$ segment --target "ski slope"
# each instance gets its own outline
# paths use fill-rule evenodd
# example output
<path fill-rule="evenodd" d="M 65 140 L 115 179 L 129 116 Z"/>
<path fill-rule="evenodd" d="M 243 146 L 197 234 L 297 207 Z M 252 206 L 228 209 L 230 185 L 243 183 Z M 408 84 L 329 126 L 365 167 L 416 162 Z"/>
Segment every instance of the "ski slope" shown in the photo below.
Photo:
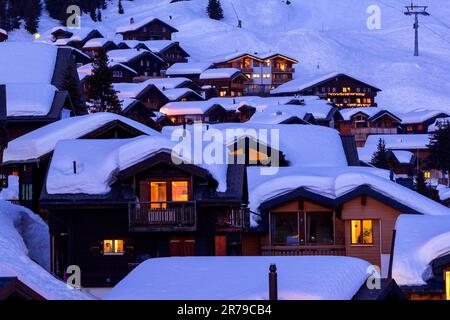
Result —
<path fill-rule="evenodd" d="M 419 4 L 429 6 L 430 17 L 421 17 L 420 39 L 421 57 L 413 57 L 414 32 L 412 28 L 413 18 L 404 15 L 403 10 L 410 0 L 346 0 L 342 1 L 328 0 L 293 0 L 289 6 L 280 0 L 221 0 L 225 17 L 222 21 L 210 20 L 206 14 L 207 0 L 194 0 L 171 3 L 167 0 L 144 0 L 122 1 L 126 13 L 120 16 L 117 12 L 117 1 L 113 0 L 111 5 L 103 12 L 103 22 L 95 23 L 86 15 L 82 17 L 82 26 L 99 28 L 107 37 L 114 37 L 116 28 L 127 24 L 132 16 L 136 21 L 151 16 L 166 20 L 180 31 L 173 36 L 191 55 L 191 61 L 202 61 L 218 55 L 238 50 L 257 51 L 280 51 L 297 58 L 300 62 L 296 69 L 296 77 L 306 76 L 336 71 L 357 75 L 383 89 L 378 98 L 379 106 L 394 111 L 409 111 L 417 109 L 436 109 L 450 111 L 450 22 L 450 7 L 442 0 L 420 0 Z M 371 30 L 367 29 L 367 8 L 371 5 L 378 5 L 381 10 L 381 30 Z M 44 32 L 57 24 L 44 13 L 40 25 L 40 32 Z M 15 31 L 10 39 L 33 39 L 22 31 Z M 243 28 L 237 28 L 236 12 L 243 24 Z"/>

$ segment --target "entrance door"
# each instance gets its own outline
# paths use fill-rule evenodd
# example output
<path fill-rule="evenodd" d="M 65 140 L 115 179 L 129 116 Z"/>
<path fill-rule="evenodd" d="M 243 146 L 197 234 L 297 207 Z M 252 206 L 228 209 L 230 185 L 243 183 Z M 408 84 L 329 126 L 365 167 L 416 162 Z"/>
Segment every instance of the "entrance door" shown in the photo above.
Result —
<path fill-rule="evenodd" d="M 192 237 L 178 237 L 170 239 L 170 256 L 195 256 L 195 239 Z"/>

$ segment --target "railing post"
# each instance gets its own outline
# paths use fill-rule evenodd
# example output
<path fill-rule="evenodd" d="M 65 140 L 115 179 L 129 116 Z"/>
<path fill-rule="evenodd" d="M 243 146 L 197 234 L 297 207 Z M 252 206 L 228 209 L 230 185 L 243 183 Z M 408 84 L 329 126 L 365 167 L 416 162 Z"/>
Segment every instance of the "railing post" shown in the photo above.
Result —
<path fill-rule="evenodd" d="M 275 264 L 271 264 L 269 268 L 269 300 L 278 300 L 278 296 L 277 279 L 277 268 Z"/>

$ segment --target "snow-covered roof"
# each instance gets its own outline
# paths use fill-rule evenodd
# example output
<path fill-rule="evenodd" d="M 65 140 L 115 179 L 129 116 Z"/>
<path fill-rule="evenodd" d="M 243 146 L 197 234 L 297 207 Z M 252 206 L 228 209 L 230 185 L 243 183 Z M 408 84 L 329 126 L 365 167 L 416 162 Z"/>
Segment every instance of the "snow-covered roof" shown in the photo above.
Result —
<path fill-rule="evenodd" d="M 350 121 L 353 116 L 359 113 L 366 114 L 369 118 L 374 116 L 381 112 L 388 112 L 387 110 L 376 107 L 360 107 L 358 108 L 353 108 L 341 109 L 340 112 L 343 117 L 344 121 Z"/>
<path fill-rule="evenodd" d="M 163 106 L 160 111 L 168 116 L 185 115 L 201 115 L 207 112 L 211 108 L 217 104 L 213 102 L 207 101 L 187 101 L 183 102 L 170 102 Z"/>
<path fill-rule="evenodd" d="M 186 83 L 190 83 L 193 82 L 189 79 L 184 77 L 175 77 L 173 78 L 151 78 L 144 81 L 143 83 L 149 85 L 147 84 L 155 85 L 158 89 L 163 90 L 178 88 Z"/>
<path fill-rule="evenodd" d="M 260 112 L 255 112 L 251 118 L 247 123 L 275 124 L 279 124 L 293 117 L 297 117 L 302 121 L 307 113 L 305 109 L 300 106 L 294 105 L 273 105 L 267 107 L 264 111 Z"/>
<path fill-rule="evenodd" d="M 0 83 L 37 83 L 50 84 L 52 80 L 55 68 L 58 48 L 47 44 L 27 42 L 8 42 L 0 44 L 0 55 L 2 63 L 0 63 Z"/>
<path fill-rule="evenodd" d="M 155 53 L 160 53 L 164 51 L 167 48 L 175 44 L 176 44 L 176 42 L 171 40 L 148 40 L 150 41 L 145 41 L 139 42 L 146 46 L 149 50 Z"/>
<path fill-rule="evenodd" d="M 392 152 L 400 164 L 410 164 L 412 159 L 414 158 L 414 153 L 410 152 L 411 151 L 393 150 Z"/>
<path fill-rule="evenodd" d="M 291 60 L 294 62 L 298 61 L 297 60 L 290 57 L 286 54 L 284 54 L 280 52 L 252 52 L 254 53 L 243 51 L 234 51 L 236 52 L 231 52 L 219 55 L 214 56 L 211 60 L 213 63 L 219 63 L 226 62 L 245 56 L 249 56 L 256 60 L 262 61 L 275 56 L 282 56 Z"/>
<path fill-rule="evenodd" d="M 119 42 L 117 39 L 101 38 L 94 38 L 89 40 L 88 40 L 83 47 L 84 48 L 99 48 L 103 47 L 106 43 L 111 42 L 112 42 L 116 44 Z"/>
<path fill-rule="evenodd" d="M 249 206 L 252 211 L 257 212 L 261 203 L 302 187 L 309 191 L 331 199 L 337 199 L 362 186 L 368 186 L 373 190 L 403 205 L 423 214 L 430 215 L 450 216 L 450 209 L 412 190 L 389 180 L 389 171 L 372 168 L 360 167 L 346 167 L 342 166 L 328 167 L 320 167 L 320 164 L 314 165 L 313 160 L 318 156 L 316 151 L 315 156 L 307 155 L 311 160 L 312 165 L 309 167 L 281 167 L 276 175 L 270 176 L 261 175 L 258 168 L 247 168 L 249 199 Z M 259 217 L 254 216 L 253 220 L 259 221 Z M 319 144 L 310 143 L 309 145 L 319 146 Z M 302 126 L 308 128 L 314 126 Z M 311 147 L 311 152 L 315 149 Z"/>
<path fill-rule="evenodd" d="M 151 136 L 142 136 L 131 139 L 109 140 L 93 140 L 89 139 L 69 140 L 62 140 L 58 142 L 55 148 L 49 168 L 46 183 L 47 194 L 79 194 L 100 195 L 110 192 L 112 183 L 115 182 L 117 173 L 153 156 L 157 153 L 164 152 L 178 157 L 189 164 L 195 155 L 180 154 L 183 150 L 175 150 L 177 143 L 162 135 L 155 135 Z M 227 165 L 208 164 L 203 163 L 198 165 L 207 170 L 218 183 L 218 191 L 222 192 L 226 191 L 227 185 L 226 181 L 227 171 Z M 77 173 L 73 174 L 73 160 L 77 163 Z"/>
<path fill-rule="evenodd" d="M 249 96 L 243 96 L 239 97 L 215 97 L 208 100 L 219 104 L 228 110 L 235 110 L 244 105 L 247 105 L 253 107 L 258 111 L 264 111 L 268 106 L 277 105 L 284 105 L 295 102 L 295 101 L 299 102 L 305 98 L 311 98 L 309 97 L 299 97 L 299 98 L 292 96 L 268 97 Z M 309 101 L 317 100 L 319 104 L 327 105 L 328 110 L 325 115 L 326 116 L 332 108 L 327 102 L 316 97 L 313 99 L 306 100 Z"/>
<path fill-rule="evenodd" d="M 110 61 L 117 62 L 126 63 L 144 54 L 150 54 L 154 56 L 157 60 L 164 61 L 159 57 L 157 56 L 153 53 L 147 50 L 141 49 L 118 49 L 114 50 L 111 50 L 107 52 L 108 58 L 109 56 Z"/>
<path fill-rule="evenodd" d="M 52 151 L 59 140 L 68 139 L 77 139 L 99 128 L 108 123 L 115 121 L 120 121 L 148 135 L 153 135 L 157 136 L 161 134 L 142 124 L 128 118 L 112 113 L 94 113 L 87 115 L 79 116 L 62 119 L 30 132 L 13 140 L 9 143 L 7 148 L 4 152 L 4 162 L 15 162 L 36 159 Z"/>
<path fill-rule="evenodd" d="M 8 34 L 6 30 L 0 28 L 0 33 L 6 35 Z"/>
<path fill-rule="evenodd" d="M 442 185 L 438 185 L 437 187 L 438 193 L 439 191 L 439 196 L 441 201 L 446 201 L 450 200 L 450 187 Z"/>
<path fill-rule="evenodd" d="M 450 216 L 438 216 L 404 215 L 400 215 L 397 220 L 396 225 L 396 234 L 393 264 L 393 277 L 399 285 L 410 286 L 417 286 L 424 285 L 432 276 L 431 262 L 435 259 L 439 257 L 450 253 Z"/>
<path fill-rule="evenodd" d="M 143 262 L 106 294 L 105 299 L 114 300 L 259 300 L 268 300 L 269 296 L 267 280 L 270 265 L 275 263 L 278 271 L 278 300 L 350 300 L 365 283 L 367 278 L 372 274 L 369 270 L 369 263 L 360 259 L 349 257 L 320 257 L 316 256 L 288 257 L 229 257 L 177 257 L 150 259 Z"/>
<path fill-rule="evenodd" d="M 198 62 L 190 62 L 186 63 L 176 63 L 174 64 L 166 70 L 166 75 L 170 76 L 173 75 L 198 75 L 205 71 L 206 70 L 212 67 L 212 64 L 208 63 Z"/>
<path fill-rule="evenodd" d="M 394 134 L 392 135 L 369 135 L 366 141 L 365 146 L 358 149 L 359 158 L 364 161 L 370 160 L 372 156 L 377 149 L 378 144 L 380 139 L 384 140 L 385 145 L 388 150 L 419 150 L 427 149 L 427 146 L 430 142 L 430 136 L 427 134 Z"/>
<path fill-rule="evenodd" d="M 408 124 L 421 123 L 430 119 L 443 113 L 442 111 L 436 110 L 417 110 L 411 112 L 399 114 L 399 115 L 402 120 L 402 124 Z"/>
<path fill-rule="evenodd" d="M 125 26 L 119 27 L 116 29 L 116 33 L 124 33 L 137 30 L 142 27 L 154 21 L 160 21 L 164 23 L 169 26 L 177 31 L 177 30 L 161 19 L 152 17 L 148 17 L 148 18 L 137 21 L 136 21 Z"/>
<path fill-rule="evenodd" d="M 194 94 L 198 96 L 200 98 L 202 98 L 199 94 L 191 89 L 187 88 L 174 88 L 176 89 L 172 89 L 164 90 L 163 93 L 170 101 L 174 101 L 179 99 L 187 94 Z"/>
<path fill-rule="evenodd" d="M 319 84 L 325 81 L 341 76 L 347 76 L 352 78 L 358 81 L 369 84 L 368 82 L 359 79 L 351 75 L 337 72 L 332 72 L 325 74 L 308 76 L 304 75 L 283 84 L 273 90 L 271 90 L 271 94 L 283 94 L 296 93 L 304 90 Z"/>
<path fill-rule="evenodd" d="M 113 89 L 117 92 L 117 96 L 122 99 L 125 98 L 135 98 L 144 90 L 151 85 L 143 82 L 141 83 L 113 83 Z"/>
<path fill-rule="evenodd" d="M 215 69 L 209 69 L 204 71 L 200 74 L 200 78 L 201 80 L 214 79 L 228 79 L 232 78 L 237 74 L 241 73 L 242 72 L 238 69 L 234 68 L 219 68 Z"/>
<path fill-rule="evenodd" d="M 447 117 L 443 118 L 437 118 L 433 124 L 428 127 L 428 132 L 431 133 L 436 131 L 439 130 L 440 127 L 444 125 L 450 124 L 450 117 Z"/>
<path fill-rule="evenodd" d="M 88 76 L 92 76 L 93 66 L 92 62 L 82 66 L 76 69 L 80 78 L 80 80 L 85 77 Z M 110 61 L 109 63 L 109 67 L 112 68 L 118 66 L 127 70 L 135 74 L 137 74 L 137 72 L 133 69 L 129 67 L 124 64 L 118 62 L 114 62 Z"/>
<path fill-rule="evenodd" d="M 57 90 L 57 88 L 52 85 L 43 83 L 8 83 L 6 86 L 7 117 L 34 116 L 45 116 L 50 112 Z"/>
<path fill-rule="evenodd" d="M 79 290 L 69 289 L 66 283 L 59 280 L 47 271 L 50 267 L 50 243 L 48 226 L 41 218 L 26 208 L 14 205 L 8 202 L 0 200 L 0 277 L 17 277 L 20 281 L 45 298 L 51 300 L 92 299 L 95 298 Z"/>

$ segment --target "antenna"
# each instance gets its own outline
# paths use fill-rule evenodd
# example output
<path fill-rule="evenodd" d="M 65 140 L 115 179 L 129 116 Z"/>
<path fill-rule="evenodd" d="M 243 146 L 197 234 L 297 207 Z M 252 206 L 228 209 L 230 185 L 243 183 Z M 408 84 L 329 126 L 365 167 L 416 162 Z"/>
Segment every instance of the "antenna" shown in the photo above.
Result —
<path fill-rule="evenodd" d="M 242 28 L 242 22 L 239 18 L 237 11 L 232 1 L 230 1 L 231 4 L 234 12 L 236 16 L 238 22 L 237 26 L 238 28 Z"/>
<path fill-rule="evenodd" d="M 415 31 L 415 45 L 414 56 L 419 56 L 419 39 L 418 35 L 419 27 L 419 21 L 418 16 L 421 15 L 426 16 L 430 16 L 430 15 L 427 11 L 428 6 L 424 6 L 414 5 L 413 1 L 411 0 L 411 4 L 410 5 L 405 7 L 406 9 L 405 13 L 403 14 L 410 16 L 414 15 L 415 21 L 413 27 Z"/>

